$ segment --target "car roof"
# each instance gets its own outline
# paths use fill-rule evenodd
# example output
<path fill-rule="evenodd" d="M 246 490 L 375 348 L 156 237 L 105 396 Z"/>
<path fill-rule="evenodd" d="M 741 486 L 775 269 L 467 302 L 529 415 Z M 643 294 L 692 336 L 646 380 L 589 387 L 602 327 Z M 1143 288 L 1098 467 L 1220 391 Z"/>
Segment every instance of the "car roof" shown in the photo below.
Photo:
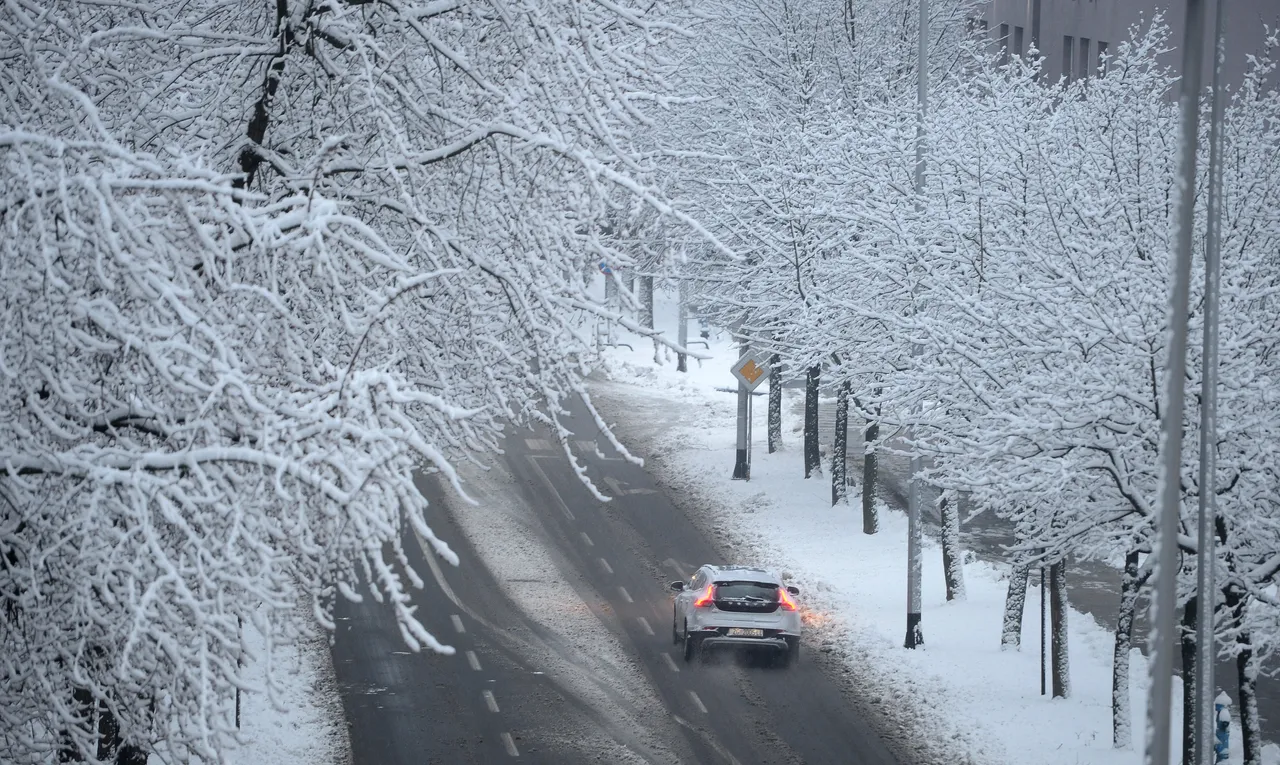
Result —
<path fill-rule="evenodd" d="M 757 567 L 737 565 L 708 565 L 704 568 L 709 570 L 712 580 L 716 582 L 735 581 L 748 581 L 767 582 L 775 584 L 781 584 L 781 579 L 777 574 L 769 570 Z"/>

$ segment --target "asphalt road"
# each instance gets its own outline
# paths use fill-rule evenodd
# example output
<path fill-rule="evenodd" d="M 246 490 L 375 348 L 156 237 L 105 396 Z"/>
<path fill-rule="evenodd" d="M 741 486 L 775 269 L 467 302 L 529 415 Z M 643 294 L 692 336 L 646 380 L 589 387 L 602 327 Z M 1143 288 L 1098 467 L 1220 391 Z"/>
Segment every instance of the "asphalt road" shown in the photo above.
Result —
<path fill-rule="evenodd" d="M 408 652 L 386 605 L 341 603 L 333 657 L 350 728 L 354 765 L 499 762 L 511 760 L 563 763 L 632 761 L 656 763 L 785 763 L 889 765 L 899 762 L 869 724 L 848 702 L 839 685 L 806 655 L 786 669 L 729 657 L 706 664 L 686 664 L 672 640 L 672 602 L 666 583 L 689 575 L 703 562 L 719 562 L 713 544 L 665 497 L 644 470 L 607 451 L 597 456 L 591 423 L 584 417 L 571 421 L 590 475 L 613 501 L 601 503 L 582 485 L 556 444 L 544 433 L 521 432 L 506 441 L 506 465 L 540 525 L 539 536 L 550 546 L 562 575 L 638 663 L 663 709 L 624 710 L 647 726 L 639 736 L 607 704 L 593 703 L 545 669 L 549 658 L 572 663 L 572 648 L 528 619 L 509 601 L 449 517 L 431 517 L 432 526 L 463 558 L 462 566 L 442 571 L 450 593 L 431 581 L 413 596 L 422 614 L 449 615 L 447 623 L 426 625 L 460 648 L 457 657 Z M 411 563 L 420 572 L 430 571 L 417 543 L 406 541 Z M 599 687 L 607 693 L 614 680 L 596 676 Z"/>

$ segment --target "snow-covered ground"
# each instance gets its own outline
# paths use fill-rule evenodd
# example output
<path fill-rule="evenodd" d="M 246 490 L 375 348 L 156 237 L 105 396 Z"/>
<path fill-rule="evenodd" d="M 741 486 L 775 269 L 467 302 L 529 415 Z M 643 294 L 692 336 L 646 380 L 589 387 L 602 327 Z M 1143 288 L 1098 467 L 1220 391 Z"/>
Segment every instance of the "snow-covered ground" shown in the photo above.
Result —
<path fill-rule="evenodd" d="M 257 673 L 258 693 L 241 693 L 241 745 L 226 754 L 225 762 L 229 765 L 343 765 L 350 762 L 350 744 L 326 633 L 303 637 L 294 644 L 276 648 L 272 657 L 272 670 L 278 694 L 267 693 L 265 670 L 259 667 Z M 255 651 L 261 654 L 262 638 L 246 626 Z"/>
<path fill-rule="evenodd" d="M 602 370 L 610 382 L 594 385 L 596 398 L 632 448 L 705 527 L 730 540 L 738 555 L 789 573 L 800 583 L 816 645 L 840 657 L 879 695 L 878 703 L 892 706 L 917 729 L 932 730 L 928 750 L 936 757 L 942 751 L 951 762 L 979 765 L 1136 765 L 1140 762 L 1146 705 L 1147 660 L 1135 649 L 1130 673 L 1134 742 L 1125 750 L 1112 748 L 1110 684 L 1113 636 L 1088 616 L 1073 610 L 1069 616 L 1070 697 L 1056 700 L 1040 695 L 1040 623 L 1038 587 L 1029 592 L 1021 651 L 1002 651 L 999 644 L 1008 567 L 978 561 L 966 565 L 967 600 L 947 603 L 938 546 L 926 541 L 923 577 L 923 650 L 905 650 L 906 518 L 882 506 L 878 535 L 863 535 L 859 505 L 831 507 L 829 476 L 804 480 L 798 426 L 784 421 L 784 449 L 770 456 L 765 447 L 765 398 L 755 398 L 751 481 L 733 481 L 736 397 L 722 390 L 736 386 L 728 370 L 737 353 L 725 334 L 713 332 L 706 362 L 690 361 L 688 374 L 676 371 L 674 356 L 662 351 L 663 364 L 655 367 L 653 342 L 624 333 L 619 339 L 634 347 L 609 349 Z M 658 296 L 657 324 L 674 338 L 675 308 L 669 295 Z M 1180 687 L 1175 684 L 1174 752 L 1180 751 Z M 1240 762 L 1238 726 L 1233 726 L 1233 762 Z M 1266 762 L 1280 762 L 1280 749 L 1268 745 Z M 697 322 L 691 322 L 690 339 L 699 340 Z M 786 396 L 802 396 L 802 390 L 785 390 Z"/>
<path fill-rule="evenodd" d="M 250 655 L 243 676 L 250 687 L 242 690 L 240 701 L 240 729 L 232 734 L 235 740 L 221 752 L 220 765 L 348 765 L 351 761 L 350 742 L 329 646 L 329 634 L 318 629 L 277 645 L 267 658 L 266 641 L 253 624 L 246 622 L 244 628 Z M 151 763 L 183 763 L 202 765 L 203 758 L 161 741 L 147 760 Z M 233 720 L 233 702 L 228 700 L 226 713 L 229 726 Z"/>

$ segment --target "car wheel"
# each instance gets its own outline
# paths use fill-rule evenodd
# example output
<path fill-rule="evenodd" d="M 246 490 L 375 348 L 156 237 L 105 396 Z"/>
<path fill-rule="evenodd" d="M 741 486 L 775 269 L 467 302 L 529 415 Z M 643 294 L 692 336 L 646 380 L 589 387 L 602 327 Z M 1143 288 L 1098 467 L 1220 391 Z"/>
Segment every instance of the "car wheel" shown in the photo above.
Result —
<path fill-rule="evenodd" d="M 679 633 L 677 629 L 677 623 L 676 614 L 673 609 L 672 632 L 672 638 L 673 644 L 680 644 L 680 637 Z"/>
<path fill-rule="evenodd" d="M 788 637 L 786 640 L 788 646 L 787 650 L 779 655 L 777 661 L 778 666 L 785 668 L 799 661 L 800 651 L 800 640 L 796 637 Z"/>
<path fill-rule="evenodd" d="M 700 647 L 700 639 L 689 634 L 686 622 L 685 627 L 683 654 L 684 662 L 691 662 L 698 651 Z"/>

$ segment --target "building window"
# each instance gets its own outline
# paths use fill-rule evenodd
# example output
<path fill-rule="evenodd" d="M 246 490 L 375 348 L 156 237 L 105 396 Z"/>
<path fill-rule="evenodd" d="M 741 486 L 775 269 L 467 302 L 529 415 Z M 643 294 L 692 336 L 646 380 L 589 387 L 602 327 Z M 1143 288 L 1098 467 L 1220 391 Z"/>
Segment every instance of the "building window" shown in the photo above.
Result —
<path fill-rule="evenodd" d="M 1097 63 L 1099 76 L 1104 75 L 1108 64 L 1106 60 L 1108 53 L 1109 42 L 1101 41 L 1097 41 Z"/>
<path fill-rule="evenodd" d="M 1004 65 L 1009 62 L 1010 54 L 1009 45 L 1010 47 L 1010 31 L 1008 23 L 1002 23 L 999 27 L 999 44 L 1001 49 L 1000 56 L 1000 64 Z"/>
<path fill-rule="evenodd" d="M 1024 53 L 1023 45 L 1024 31 L 1023 27 L 1019 26 L 1015 26 L 1014 29 L 1012 54 L 1021 57 Z"/>
<path fill-rule="evenodd" d="M 1068 35 L 1063 37 L 1062 62 L 1062 78 L 1067 83 L 1071 82 L 1073 75 L 1073 56 L 1075 48 L 1075 41 L 1073 37 Z"/>
<path fill-rule="evenodd" d="M 1088 79 L 1093 73 L 1092 68 L 1096 65 L 1090 55 L 1090 47 L 1091 41 L 1087 38 L 1079 38 L 1079 50 L 1078 57 L 1079 79 Z"/>

